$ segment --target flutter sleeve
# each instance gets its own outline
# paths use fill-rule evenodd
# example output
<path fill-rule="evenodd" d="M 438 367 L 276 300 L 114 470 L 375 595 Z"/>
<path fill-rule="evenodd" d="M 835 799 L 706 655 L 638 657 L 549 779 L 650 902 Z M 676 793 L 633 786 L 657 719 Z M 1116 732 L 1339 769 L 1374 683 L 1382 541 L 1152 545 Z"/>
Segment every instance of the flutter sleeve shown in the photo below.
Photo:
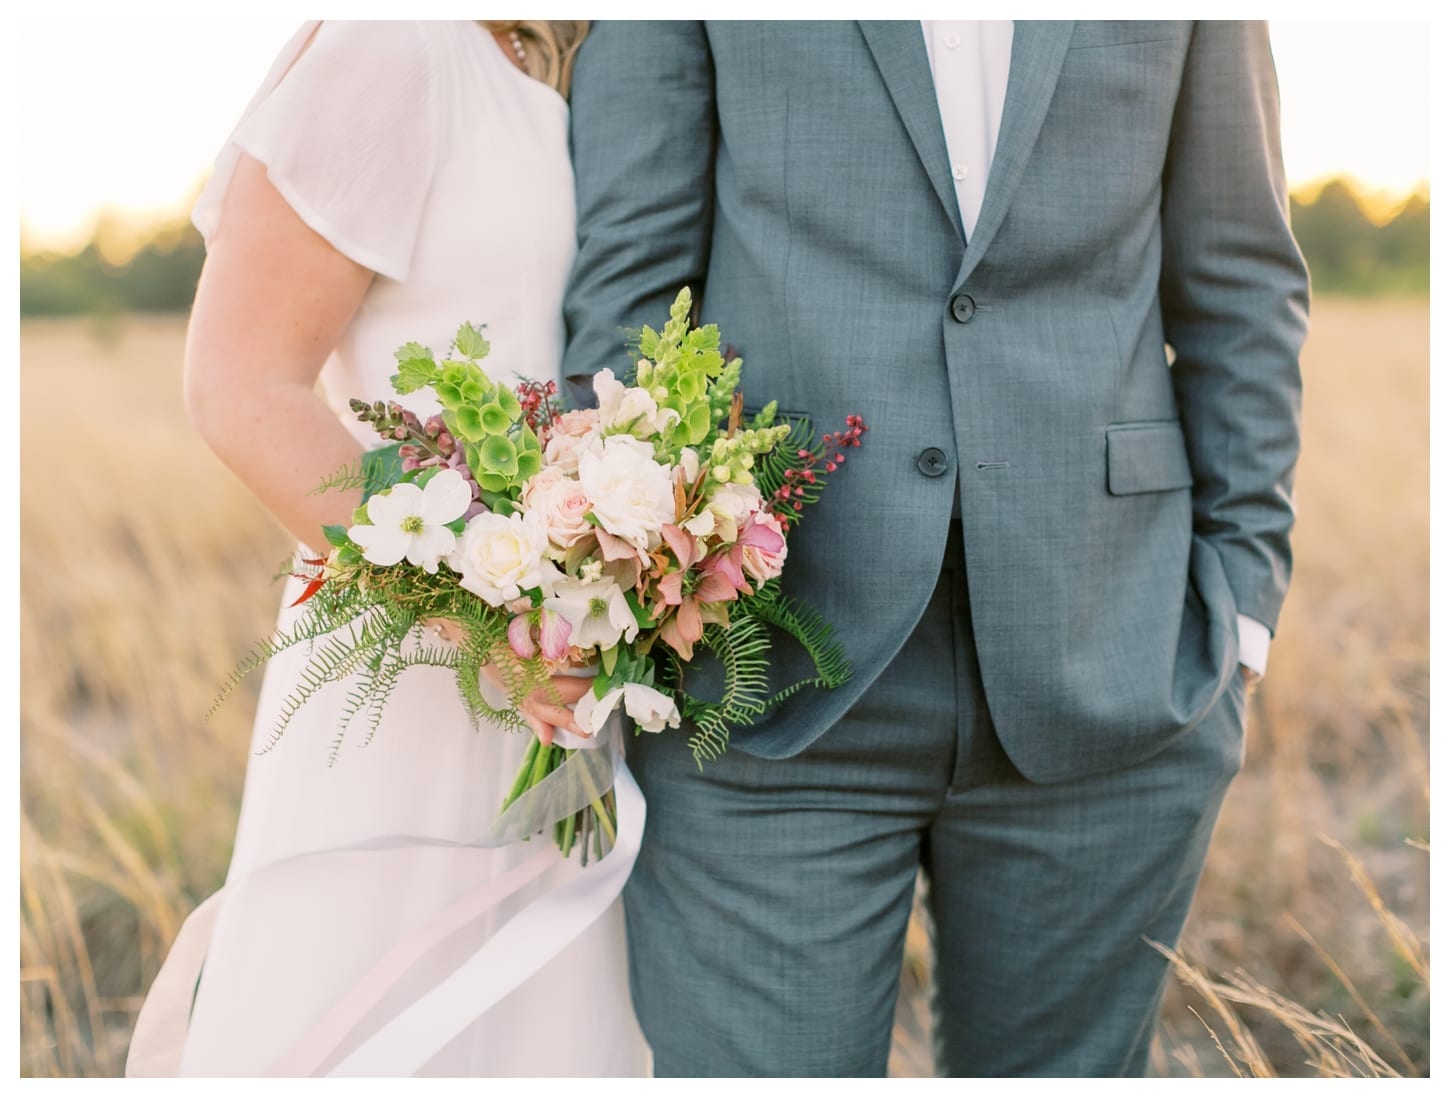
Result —
<path fill-rule="evenodd" d="M 218 228 L 225 194 L 242 152 L 266 165 L 269 180 L 304 222 L 348 258 L 398 282 L 407 278 L 437 155 L 436 75 L 422 28 L 408 22 L 328 21 L 306 23 L 284 48 L 217 159 L 214 174 L 197 200 L 191 217 L 209 247 Z"/>

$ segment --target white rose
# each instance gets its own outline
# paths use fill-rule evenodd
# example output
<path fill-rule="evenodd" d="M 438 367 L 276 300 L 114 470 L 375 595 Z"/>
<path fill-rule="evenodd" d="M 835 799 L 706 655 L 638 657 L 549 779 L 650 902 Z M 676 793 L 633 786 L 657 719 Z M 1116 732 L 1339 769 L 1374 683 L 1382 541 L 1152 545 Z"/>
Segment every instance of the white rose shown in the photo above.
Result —
<path fill-rule="evenodd" d="M 660 527 L 675 520 L 675 503 L 669 468 L 656 463 L 651 446 L 626 435 L 609 436 L 580 456 L 579 482 L 592 504 L 592 512 L 602 528 L 640 549 L 649 550 L 660 544 Z"/>
<path fill-rule="evenodd" d="M 471 519 L 448 563 L 461 576 L 460 586 L 496 607 L 518 598 L 525 589 L 542 588 L 547 595 L 559 573 L 544 557 L 549 544 L 543 523 L 532 515 L 514 514 L 507 516 L 484 512 Z"/>

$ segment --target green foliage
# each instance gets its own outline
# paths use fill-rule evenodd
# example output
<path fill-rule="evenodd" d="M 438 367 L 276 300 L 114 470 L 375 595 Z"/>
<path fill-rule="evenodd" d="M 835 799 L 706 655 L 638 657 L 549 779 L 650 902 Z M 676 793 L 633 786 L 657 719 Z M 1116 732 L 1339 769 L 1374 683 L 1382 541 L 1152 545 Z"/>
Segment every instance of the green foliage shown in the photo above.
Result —
<path fill-rule="evenodd" d="M 814 666 L 815 676 L 789 685 L 767 699 L 766 707 L 774 706 L 807 686 L 823 689 L 836 689 L 850 678 L 852 670 L 849 660 L 829 623 L 809 604 L 783 596 L 778 581 L 771 581 L 754 594 L 741 601 L 749 613 L 793 638 L 805 649 Z"/>
<path fill-rule="evenodd" d="M 125 312 L 183 312 L 191 305 L 205 252 L 201 237 L 188 220 L 178 219 L 159 223 L 145 233 L 138 245 L 125 243 L 126 232 L 103 217 L 91 241 L 70 255 L 22 247 L 20 266 L 20 312 L 22 316 L 103 315 Z"/>
<path fill-rule="evenodd" d="M 180 313 L 190 307 L 204 256 L 202 239 L 188 221 L 172 221 L 156 226 L 130 258 L 119 264 L 106 258 L 103 226 L 92 241 L 73 255 L 22 249 L 20 268 L 20 315 L 104 315 L 127 311 Z M 1426 293 L 1429 285 L 1429 201 L 1424 195 L 1413 195 L 1391 220 L 1379 225 L 1366 216 L 1353 184 L 1336 179 L 1312 197 L 1301 194 L 1291 200 L 1294 230 L 1319 292 L 1354 294 Z M 631 350 L 653 359 L 662 335 L 646 328 Z M 485 357 L 468 336 L 465 357 Z"/>
<path fill-rule="evenodd" d="M 403 477 L 403 468 L 400 454 L 401 442 L 366 452 L 353 464 L 342 468 L 324 478 L 309 494 L 316 495 L 331 491 L 355 491 L 361 489 L 363 504 L 373 495 L 399 482 Z M 359 509 L 360 521 L 366 521 L 366 512 Z M 427 478 L 419 477 L 420 482 Z"/>
<path fill-rule="evenodd" d="M 776 580 L 734 604 L 729 626 L 707 625 L 701 643 L 718 659 L 724 672 L 720 698 L 713 701 L 692 696 L 683 690 L 684 665 L 672 651 L 666 649 L 659 670 L 663 687 L 680 696 L 682 714 L 696 726 L 688 742 L 698 766 L 721 756 L 727 750 L 731 728 L 753 724 L 760 716 L 806 687 L 835 689 L 851 678 L 851 664 L 828 623 L 813 608 L 783 595 Z M 812 662 L 815 674 L 771 693 L 769 679 L 771 641 L 767 626 L 775 628 L 801 645 Z"/>
<path fill-rule="evenodd" d="M 1311 199 L 1291 198 L 1291 221 L 1296 238 L 1310 270 L 1314 292 L 1357 295 L 1429 292 L 1429 203 L 1427 197 L 1412 195 L 1390 221 L 1377 225 L 1366 214 L 1357 191 L 1346 180 L 1331 180 Z"/>
<path fill-rule="evenodd" d="M 637 366 L 634 383 L 649 391 L 660 408 L 673 410 L 680 418 L 662 440 L 665 449 L 676 456 L 683 447 L 697 446 L 707 438 L 724 414 L 715 411 L 723 396 L 726 409 L 739 377 L 738 359 L 734 364 L 735 383 L 727 389 L 718 383 L 727 367 L 719 350 L 719 331 L 714 325 L 690 329 L 691 296 L 687 286 L 680 291 L 671 307 L 669 321 L 660 333 L 646 326 L 641 331 L 637 345 L 641 359 Z"/>
<path fill-rule="evenodd" d="M 769 636 L 762 621 L 745 610 L 733 614 L 729 626 L 706 625 L 701 639 L 703 644 L 722 664 L 724 675 L 721 697 L 716 701 L 707 701 L 682 693 L 682 715 L 694 723 L 695 729 L 688 742 L 698 766 L 721 756 L 727 748 L 731 727 L 751 724 L 765 712 L 769 691 Z M 669 652 L 670 678 L 677 687 L 683 678 L 683 669 L 674 653 Z"/>
<path fill-rule="evenodd" d="M 442 418 L 449 432 L 464 449 L 465 460 L 479 486 L 484 503 L 495 509 L 542 468 L 542 447 L 532 429 L 518 421 L 523 409 L 513 391 L 489 379 L 478 363 L 491 349 L 480 328 L 466 323 L 458 329 L 452 350 L 455 356 L 438 363 L 431 349 L 412 341 L 394 352 L 400 368 L 392 379 L 394 390 L 403 395 L 431 386 L 442 407 Z"/>
<path fill-rule="evenodd" d="M 374 735 L 387 702 L 402 674 L 411 668 L 425 666 L 453 669 L 462 701 L 475 721 L 489 719 L 519 731 L 527 726 L 513 705 L 500 709 L 489 704 L 478 685 L 481 666 L 494 664 L 510 699 L 515 703 L 536 690 L 554 691 L 542 659 L 521 660 L 507 646 L 507 615 L 493 611 L 444 572 L 433 574 L 411 567 L 376 568 L 357 559 L 352 574 L 325 587 L 305 604 L 298 622 L 257 644 L 230 674 L 207 715 L 212 716 L 245 677 L 279 654 L 304 643 L 310 646 L 309 656 L 292 691 L 284 701 L 264 749 L 274 747 L 302 707 L 329 683 L 350 683 L 328 762 L 337 759 L 347 733 L 359 719 L 367 729 L 365 743 Z M 419 623 L 433 618 L 450 620 L 460 627 L 464 638 L 456 647 L 430 644 Z"/>
<path fill-rule="evenodd" d="M 770 500 L 789 480 L 793 491 L 801 493 L 793 498 L 807 508 L 819 499 L 829 476 L 824 466 L 825 447 L 814 437 L 809 419 L 802 417 L 789 421 L 789 429 L 784 438 L 758 461 L 754 473 L 757 485 L 765 499 Z M 773 512 L 785 522 L 793 524 L 799 521 L 801 513 L 783 506 Z M 813 479 L 808 480 L 799 475 L 809 468 L 813 471 Z M 788 471 L 794 474 L 790 478 L 786 475 Z M 801 457 L 802 451 L 810 456 Z"/>

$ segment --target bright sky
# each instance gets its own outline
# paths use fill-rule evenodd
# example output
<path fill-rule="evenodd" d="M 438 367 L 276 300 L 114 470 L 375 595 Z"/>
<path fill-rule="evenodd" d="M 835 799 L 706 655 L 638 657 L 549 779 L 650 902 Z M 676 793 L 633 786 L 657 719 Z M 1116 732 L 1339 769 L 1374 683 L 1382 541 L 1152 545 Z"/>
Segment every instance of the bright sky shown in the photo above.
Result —
<path fill-rule="evenodd" d="M 96 210 L 106 205 L 140 217 L 177 211 L 188 200 L 219 147 L 296 23 L 273 18 L 242 21 L 231 19 L 32 20 L 18 26 L 20 208 L 27 235 L 37 242 L 62 246 L 87 237 Z M 1429 35 L 1407 23 L 1276 21 L 1270 25 L 1281 85 L 1286 169 L 1294 186 L 1332 174 L 1351 173 L 1372 189 L 1404 192 L 1429 176 Z"/>

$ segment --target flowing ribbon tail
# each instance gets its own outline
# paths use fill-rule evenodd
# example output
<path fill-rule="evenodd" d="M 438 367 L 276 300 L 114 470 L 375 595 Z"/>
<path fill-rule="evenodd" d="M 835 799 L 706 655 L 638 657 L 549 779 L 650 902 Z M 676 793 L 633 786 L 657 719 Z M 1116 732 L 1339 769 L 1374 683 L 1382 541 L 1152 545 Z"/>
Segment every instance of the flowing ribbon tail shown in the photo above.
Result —
<path fill-rule="evenodd" d="M 149 991 L 135 1022 L 124 1071 L 126 1077 L 175 1077 L 178 1072 L 195 991 L 225 890 L 221 889 L 211 895 L 193 910 L 184 921 Z"/>
<path fill-rule="evenodd" d="M 377 1030 L 329 1071 L 328 1075 L 360 1077 L 411 1077 L 466 1027 L 530 977 L 608 910 L 624 886 L 640 849 L 645 825 L 645 798 L 621 759 L 615 777 L 619 830 L 613 850 L 574 879 L 539 898 L 509 920 L 451 974 Z M 558 852 L 548 851 L 556 861 Z"/>
<path fill-rule="evenodd" d="M 268 1076 L 300 1077 L 313 1075 L 353 1029 L 420 957 L 447 937 L 489 911 L 560 862 L 559 852 L 550 845 L 444 910 L 417 933 L 396 945 L 317 1021 L 309 1031 L 263 1073 Z"/>

